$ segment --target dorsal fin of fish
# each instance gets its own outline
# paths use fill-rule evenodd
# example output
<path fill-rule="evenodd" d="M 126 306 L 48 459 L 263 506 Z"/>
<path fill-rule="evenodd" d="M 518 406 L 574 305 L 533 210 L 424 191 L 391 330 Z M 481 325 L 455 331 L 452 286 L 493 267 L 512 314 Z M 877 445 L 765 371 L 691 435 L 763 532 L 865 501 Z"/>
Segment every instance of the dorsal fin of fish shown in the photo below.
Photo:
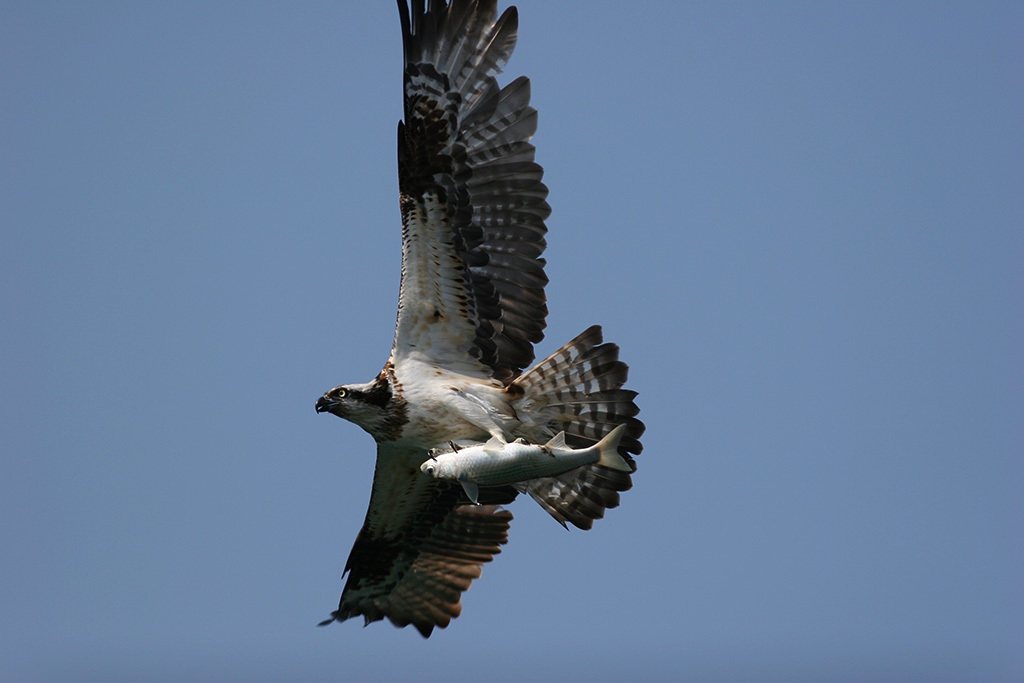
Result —
<path fill-rule="evenodd" d="M 566 442 L 565 437 L 565 433 L 563 430 L 553 437 L 546 445 L 547 447 L 552 448 L 566 449 L 569 448 Z"/>
<path fill-rule="evenodd" d="M 492 436 L 484 445 L 484 450 L 493 452 L 496 451 L 500 452 L 503 449 L 507 442 L 501 439 L 496 436 Z"/>

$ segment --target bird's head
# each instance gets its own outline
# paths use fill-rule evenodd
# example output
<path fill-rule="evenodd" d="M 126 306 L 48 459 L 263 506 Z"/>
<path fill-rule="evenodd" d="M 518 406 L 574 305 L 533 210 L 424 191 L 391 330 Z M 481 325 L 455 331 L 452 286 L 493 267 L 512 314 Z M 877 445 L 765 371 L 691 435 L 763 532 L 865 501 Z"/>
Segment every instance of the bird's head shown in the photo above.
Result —
<path fill-rule="evenodd" d="M 393 417 L 392 392 L 389 382 L 384 378 L 378 378 L 372 382 L 361 384 L 350 384 L 338 386 L 328 391 L 315 402 L 316 413 L 328 412 L 354 423 L 361 427 L 376 438 L 384 432 Z"/>

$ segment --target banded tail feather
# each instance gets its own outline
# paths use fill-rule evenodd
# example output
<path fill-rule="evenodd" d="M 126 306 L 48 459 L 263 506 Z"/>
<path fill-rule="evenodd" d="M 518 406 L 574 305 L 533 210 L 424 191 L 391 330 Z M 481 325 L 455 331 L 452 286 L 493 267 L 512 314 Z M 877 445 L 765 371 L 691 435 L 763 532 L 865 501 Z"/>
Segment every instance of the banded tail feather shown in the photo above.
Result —
<path fill-rule="evenodd" d="M 619 453 L 635 472 L 637 467 L 631 455 L 642 452 L 641 436 L 646 426 L 635 416 L 640 412 L 634 401 L 637 392 L 621 389 L 628 377 L 628 366 L 618 359 L 618 345 L 603 342 L 601 327 L 594 325 L 512 382 L 507 391 L 522 395 L 512 403 L 519 415 L 531 415 L 531 422 L 538 426 L 542 422 L 553 433 L 564 431 L 567 444 L 575 448 L 585 448 L 599 441 L 619 425 L 625 425 L 625 432 L 619 444 Z M 591 529 L 594 520 L 602 518 L 605 510 L 619 506 L 619 493 L 632 487 L 631 474 L 594 464 L 586 466 L 557 477 L 532 480 L 516 486 L 520 491 L 527 493 L 564 527 L 567 521 L 582 529 Z"/>

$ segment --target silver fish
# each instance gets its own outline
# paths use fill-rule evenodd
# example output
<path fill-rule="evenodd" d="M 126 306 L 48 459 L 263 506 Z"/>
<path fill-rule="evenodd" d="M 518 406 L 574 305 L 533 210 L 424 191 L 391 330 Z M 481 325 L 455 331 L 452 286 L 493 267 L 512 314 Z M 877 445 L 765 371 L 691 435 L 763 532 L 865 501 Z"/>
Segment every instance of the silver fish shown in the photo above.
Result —
<path fill-rule="evenodd" d="M 485 443 L 460 448 L 452 444 L 453 451 L 439 454 L 423 462 L 420 471 L 432 477 L 460 482 L 470 500 L 476 504 L 478 497 L 478 487 L 505 485 L 542 477 L 553 477 L 585 465 L 595 464 L 630 473 L 632 469 L 618 453 L 618 446 L 626 425 L 619 425 L 596 444 L 587 448 L 573 449 L 566 444 L 564 432 L 560 432 L 546 444 L 531 444 L 522 439 L 506 442 L 495 437 Z"/>

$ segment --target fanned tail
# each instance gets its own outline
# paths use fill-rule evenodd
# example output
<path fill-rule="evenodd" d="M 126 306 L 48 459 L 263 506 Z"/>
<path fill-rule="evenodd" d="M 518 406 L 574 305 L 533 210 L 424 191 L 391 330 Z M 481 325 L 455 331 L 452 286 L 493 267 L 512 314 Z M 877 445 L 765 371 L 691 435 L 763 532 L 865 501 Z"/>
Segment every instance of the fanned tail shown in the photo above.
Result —
<path fill-rule="evenodd" d="M 618 345 L 603 342 L 601 327 L 593 326 L 513 381 L 506 390 L 519 397 L 512 401 L 520 417 L 537 415 L 532 427 L 546 429 L 554 433 L 564 431 L 567 444 L 575 448 L 588 447 L 598 442 L 620 425 L 624 427 L 617 451 L 633 472 L 637 471 L 632 455 L 643 451 L 639 439 L 646 427 L 636 416 L 640 410 L 634 402 L 636 392 L 621 388 L 628 377 L 628 365 L 618 360 Z M 591 529 L 594 520 L 602 518 L 606 509 L 617 507 L 620 501 L 619 492 L 632 488 L 631 473 L 595 464 L 552 478 L 533 479 L 516 487 L 527 493 L 564 526 L 568 522 L 581 529 Z"/>

